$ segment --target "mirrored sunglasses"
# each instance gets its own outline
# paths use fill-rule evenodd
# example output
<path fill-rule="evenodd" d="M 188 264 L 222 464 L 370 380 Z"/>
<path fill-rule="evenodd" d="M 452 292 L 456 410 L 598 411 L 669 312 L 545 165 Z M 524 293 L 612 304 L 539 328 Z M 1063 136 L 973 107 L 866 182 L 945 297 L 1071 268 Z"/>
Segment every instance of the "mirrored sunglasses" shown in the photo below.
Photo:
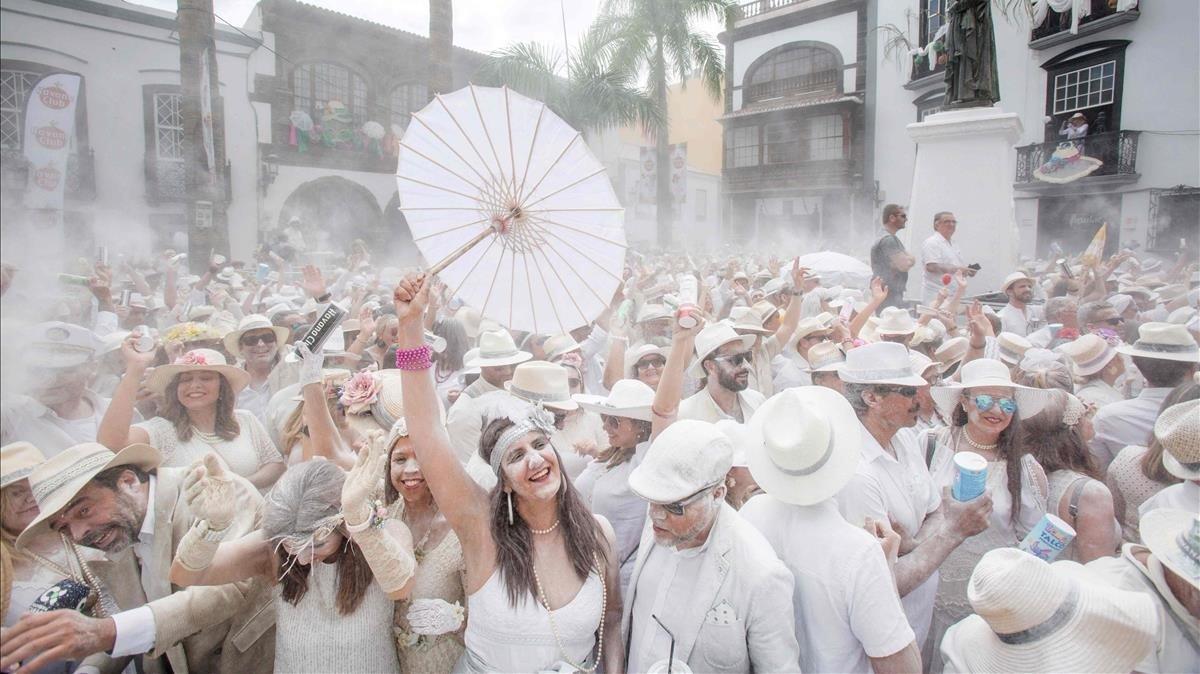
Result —
<path fill-rule="evenodd" d="M 977 409 L 981 412 L 988 412 L 994 405 L 998 405 L 1001 411 L 1008 415 L 1014 414 L 1018 408 L 1017 402 L 1012 398 L 1003 397 L 998 398 L 985 394 L 978 394 L 972 398 Z"/>

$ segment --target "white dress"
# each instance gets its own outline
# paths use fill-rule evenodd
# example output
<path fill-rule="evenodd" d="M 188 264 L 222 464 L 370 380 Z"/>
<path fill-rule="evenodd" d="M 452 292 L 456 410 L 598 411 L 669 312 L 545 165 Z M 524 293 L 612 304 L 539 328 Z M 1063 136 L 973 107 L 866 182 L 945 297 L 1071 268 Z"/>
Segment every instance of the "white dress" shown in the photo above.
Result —
<path fill-rule="evenodd" d="M 553 612 L 553 627 L 549 614 L 536 597 L 527 594 L 515 607 L 509 603 L 501 571 L 498 567 L 483 586 L 468 598 L 468 619 L 465 635 L 466 650 L 455 668 L 455 673 L 538 672 L 554 669 L 565 659 L 590 667 L 602 610 L 602 584 L 596 572 L 590 573 L 573 600 Z M 618 638 L 619 628 L 612 626 L 608 638 Z M 558 648 L 560 640 L 565 654 Z"/>
<path fill-rule="evenodd" d="M 628 482 L 629 475 L 643 460 L 650 446 L 649 441 L 636 445 L 633 456 L 627 461 L 611 468 L 599 461 L 592 461 L 576 482 L 577 489 L 593 513 L 606 517 L 614 529 L 617 559 L 620 565 L 620 579 L 622 596 L 626 596 L 647 514 L 647 503 L 630 489 Z"/>
<path fill-rule="evenodd" d="M 283 462 L 283 458 L 271 440 L 266 429 L 254 414 L 246 410 L 235 410 L 235 417 L 241 429 L 240 434 L 230 441 L 221 441 L 211 445 L 204 443 L 196 433 L 186 442 L 180 440 L 172 423 L 163 417 L 156 417 L 135 426 L 145 430 L 149 435 L 149 444 L 159 450 L 163 458 L 161 465 L 165 467 L 178 467 L 187 466 L 200 459 L 210 451 L 214 451 L 220 455 L 233 472 L 243 477 L 251 475 L 266 463 Z"/>
<path fill-rule="evenodd" d="M 275 587 L 276 634 L 274 671 L 281 674 L 323 674 L 329 672 L 400 673 L 400 667 L 392 625 L 394 605 L 376 582 L 372 581 L 356 611 L 350 615 L 341 615 L 336 606 L 337 582 L 337 564 L 318 563 L 310 570 L 307 591 L 297 604 L 293 605 L 282 598 L 282 584 Z"/>

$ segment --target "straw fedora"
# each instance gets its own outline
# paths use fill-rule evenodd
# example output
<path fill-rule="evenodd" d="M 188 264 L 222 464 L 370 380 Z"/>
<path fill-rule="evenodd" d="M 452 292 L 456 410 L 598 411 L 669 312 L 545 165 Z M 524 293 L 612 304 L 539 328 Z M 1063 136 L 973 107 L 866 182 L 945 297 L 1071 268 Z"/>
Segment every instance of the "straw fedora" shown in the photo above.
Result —
<path fill-rule="evenodd" d="M 545 340 L 542 346 L 546 360 L 552 362 L 568 353 L 581 350 L 581 345 L 569 334 L 564 333 L 551 336 Z"/>
<path fill-rule="evenodd" d="M 1049 563 L 1016 548 L 1006 547 L 986 552 L 971 574 L 966 594 L 976 613 L 955 625 L 946 638 L 962 646 L 959 651 L 967 672 L 1127 672 L 1156 647 L 1158 618 L 1153 597 L 1142 592 L 1114 589 L 1083 566 L 1069 561 Z"/>
<path fill-rule="evenodd" d="M 1162 457 L 1164 466 L 1172 475 L 1187 480 L 1200 480 L 1200 400 L 1192 400 L 1173 405 L 1161 412 L 1153 428 L 1154 434 L 1165 450 Z"/>
<path fill-rule="evenodd" d="M 1077 376 L 1084 377 L 1096 374 L 1105 368 L 1119 352 L 1100 336 L 1088 333 L 1061 345 L 1055 350 L 1069 358 L 1074 372 Z"/>
<path fill-rule="evenodd" d="M 1006 293 L 1012 285 L 1022 280 L 1027 280 L 1033 283 L 1037 282 L 1025 273 L 1020 271 L 1016 271 L 1006 276 L 1002 284 L 1001 291 Z"/>
<path fill-rule="evenodd" d="M 1050 391 L 1016 384 L 1012 380 L 1009 368 L 1002 361 L 986 358 L 980 358 L 963 365 L 960 375 L 960 381 L 932 387 L 930 393 L 944 418 L 949 419 L 958 403 L 963 392 L 973 388 L 994 387 L 1012 388 L 1018 408 L 1017 413 L 1020 419 L 1033 417 L 1043 409 Z"/>
<path fill-rule="evenodd" d="M 809 349 L 807 359 L 809 366 L 806 371 L 810 373 L 819 372 L 838 372 L 844 364 L 846 358 L 839 345 L 833 342 L 827 341 L 816 344 Z"/>
<path fill-rule="evenodd" d="M 765 326 L 767 322 L 780 312 L 780 308 L 771 302 L 766 300 L 762 300 L 754 304 L 752 308 L 756 311 L 761 320 L 762 324 Z"/>
<path fill-rule="evenodd" d="M 749 423 L 751 433 L 762 441 L 747 448 L 747 464 L 754 479 L 767 493 L 784 502 L 799 505 L 812 505 L 830 498 L 842 489 L 854 474 L 859 461 L 861 438 L 857 416 L 844 395 L 824 387 L 810 386 L 787 389 L 767 400 L 757 409 Z"/>
<path fill-rule="evenodd" d="M 35 467 L 45 461 L 44 455 L 32 443 L 20 441 L 3 446 L 0 450 L 0 490 L 16 482 L 29 476 Z"/>
<path fill-rule="evenodd" d="M 1123 345 L 1117 348 L 1118 352 L 1126 355 L 1191 363 L 1200 362 L 1200 347 L 1188 332 L 1185 326 L 1162 322 L 1148 322 L 1139 326 L 1139 339 L 1131 345 Z"/>
<path fill-rule="evenodd" d="M 731 310 L 729 318 L 734 330 L 740 334 L 767 335 L 773 334 L 773 331 L 763 328 L 763 318 L 754 307 L 735 307 Z"/>
<path fill-rule="evenodd" d="M 879 321 L 875 331 L 877 335 L 899 335 L 912 334 L 916 329 L 916 323 L 907 310 L 897 307 L 886 307 L 879 313 Z"/>
<path fill-rule="evenodd" d="M 1194 512 L 1172 509 L 1156 509 L 1148 512 L 1141 517 L 1139 527 L 1144 544 L 1159 561 L 1177 575 L 1189 582 L 1195 588 L 1200 589 L 1200 543 L 1200 517 Z"/>
<path fill-rule="evenodd" d="M 672 503 L 688 497 L 706 488 L 722 484 L 732 464 L 733 447 L 729 439 L 714 424 L 696 420 L 679 420 L 660 433 L 653 441 L 642 462 L 632 470 L 628 478 L 629 487 L 638 496 L 652 503 Z"/>
<path fill-rule="evenodd" d="M 1015 365 L 1019 364 L 1027 351 L 1032 348 L 1032 343 L 1024 337 L 1015 333 L 1009 332 L 1001 332 L 996 338 L 997 349 L 1000 360 L 1011 365 Z"/>
<path fill-rule="evenodd" d="M 651 343 L 641 345 L 634 349 L 627 350 L 624 361 L 625 365 L 625 372 L 627 377 L 633 379 L 637 379 L 637 373 L 636 369 L 637 363 L 648 356 L 655 355 L 660 356 L 665 359 L 669 357 L 670 348 L 666 347 L 661 347 Z"/>
<path fill-rule="evenodd" d="M 225 378 L 235 394 L 242 390 L 249 383 L 249 376 L 246 371 L 228 364 L 223 354 L 215 350 L 202 348 L 189 351 L 180 356 L 174 363 L 156 368 L 146 384 L 149 389 L 162 394 L 175 376 L 184 372 L 199 371 L 214 371 Z"/>
<path fill-rule="evenodd" d="M 645 421 L 652 421 L 652 407 L 656 392 L 640 380 L 632 379 L 622 379 L 615 383 L 608 396 L 585 394 L 576 394 L 572 397 L 583 409 L 603 415 L 625 417 Z"/>
<path fill-rule="evenodd" d="M 33 495 L 39 507 L 40 513 L 19 536 L 17 542 L 18 547 L 24 547 L 31 541 L 48 532 L 50 519 L 63 509 L 94 476 L 109 468 L 125 465 L 135 466 L 145 471 L 155 470 L 161 462 L 161 456 L 157 450 L 149 445 L 139 443 L 130 445 L 115 453 L 99 443 L 83 443 L 71 447 L 41 463 L 32 470 L 28 477 Z"/>
<path fill-rule="evenodd" d="M 505 330 L 482 332 L 479 336 L 479 352 L 473 359 L 464 363 L 466 366 L 495 367 L 522 363 L 533 358 L 530 353 L 518 350 L 510 333 Z"/>
<path fill-rule="evenodd" d="M 846 361 L 838 372 L 840 379 L 848 383 L 908 386 L 924 386 L 927 382 L 913 371 L 908 355 L 909 350 L 902 344 L 887 342 L 878 342 L 851 349 L 846 355 Z"/>
<path fill-rule="evenodd" d="M 227 352 L 235 358 L 241 357 L 240 350 L 240 339 L 246 333 L 253 330 L 269 329 L 274 332 L 277 345 L 285 344 L 289 336 L 288 330 L 283 327 L 273 325 L 265 315 L 259 314 L 245 315 L 239 322 L 236 329 L 224 336 L 224 344 Z"/>
<path fill-rule="evenodd" d="M 698 333 L 695 339 L 695 349 L 697 357 L 689 369 L 689 374 L 695 378 L 705 377 L 703 362 L 723 345 L 734 342 L 741 342 L 743 349 L 752 349 L 758 335 L 739 335 L 730 323 L 718 322 L 706 326 Z"/>
<path fill-rule="evenodd" d="M 567 370 L 561 365 L 545 361 L 529 361 L 520 364 L 515 368 L 512 379 L 504 383 L 505 390 L 517 397 L 534 404 L 540 403 L 551 410 L 564 411 L 574 411 L 580 406 L 572 399 L 569 386 Z"/>
<path fill-rule="evenodd" d="M 478 337 L 480 330 L 480 324 L 482 320 L 482 316 L 478 310 L 468 306 L 463 306 L 454 314 L 454 319 L 462 325 L 466 333 L 467 337 L 473 341 Z"/>
<path fill-rule="evenodd" d="M 944 325 L 942 328 L 942 336 L 931 325 L 943 326 L 940 322 L 934 322 L 924 325 L 918 325 L 914 331 L 909 341 L 910 348 L 914 348 L 923 344 L 927 344 L 939 341 L 944 334 Z"/>
<path fill-rule="evenodd" d="M 797 341 L 818 332 L 822 332 L 832 330 L 833 315 L 827 312 L 823 312 L 815 316 L 803 318 L 798 322 L 797 327 L 793 335 L 792 341 Z"/>
<path fill-rule="evenodd" d="M 968 352 L 969 346 L 969 342 L 968 338 L 959 336 L 951 338 L 946 340 L 935 350 L 934 359 L 938 364 L 939 370 L 944 374 L 962 362 Z"/>

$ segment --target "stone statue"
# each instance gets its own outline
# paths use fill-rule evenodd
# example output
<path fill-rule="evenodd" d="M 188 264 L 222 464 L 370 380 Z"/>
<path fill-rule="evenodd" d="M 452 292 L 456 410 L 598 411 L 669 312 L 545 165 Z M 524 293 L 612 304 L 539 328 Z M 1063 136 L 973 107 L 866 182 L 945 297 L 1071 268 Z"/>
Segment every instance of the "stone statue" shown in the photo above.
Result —
<path fill-rule="evenodd" d="M 945 45 L 945 76 L 946 90 L 943 109 L 976 107 L 989 107 L 1000 100 L 1000 94 L 990 0 L 956 0 L 947 10 L 948 28 Z"/>

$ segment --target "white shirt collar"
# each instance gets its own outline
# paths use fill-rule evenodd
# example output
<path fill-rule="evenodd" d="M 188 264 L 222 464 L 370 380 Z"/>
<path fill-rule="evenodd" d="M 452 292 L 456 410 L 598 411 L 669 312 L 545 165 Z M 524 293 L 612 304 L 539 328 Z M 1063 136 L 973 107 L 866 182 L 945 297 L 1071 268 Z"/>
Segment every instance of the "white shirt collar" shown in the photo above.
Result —
<path fill-rule="evenodd" d="M 146 513 L 140 530 L 138 540 L 144 543 L 151 539 L 154 535 L 155 521 L 155 505 L 156 483 L 156 476 L 150 475 L 148 481 L 149 486 L 148 489 Z"/>

